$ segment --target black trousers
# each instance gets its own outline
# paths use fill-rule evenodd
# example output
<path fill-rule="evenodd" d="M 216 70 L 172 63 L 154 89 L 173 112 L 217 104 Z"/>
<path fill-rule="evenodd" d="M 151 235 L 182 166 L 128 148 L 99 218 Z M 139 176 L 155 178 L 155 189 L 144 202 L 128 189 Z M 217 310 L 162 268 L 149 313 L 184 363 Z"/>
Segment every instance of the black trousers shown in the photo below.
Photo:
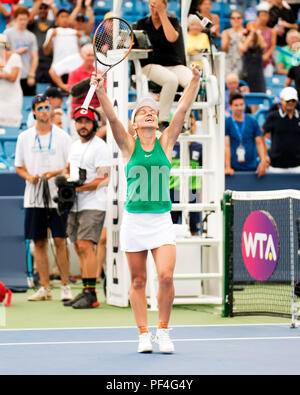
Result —
<path fill-rule="evenodd" d="M 20 82 L 24 97 L 25 96 L 35 96 L 36 94 L 36 84 L 32 86 L 28 86 L 27 82 L 27 78 L 23 79 L 21 79 Z"/>

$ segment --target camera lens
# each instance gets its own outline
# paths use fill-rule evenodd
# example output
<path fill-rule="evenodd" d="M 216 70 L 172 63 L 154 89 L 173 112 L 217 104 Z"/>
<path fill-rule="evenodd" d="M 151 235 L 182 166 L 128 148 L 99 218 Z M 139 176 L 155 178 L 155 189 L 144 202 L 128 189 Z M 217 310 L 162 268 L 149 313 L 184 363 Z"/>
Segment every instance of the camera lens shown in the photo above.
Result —
<path fill-rule="evenodd" d="M 61 198 L 64 200 L 69 200 L 74 197 L 75 193 L 75 192 L 74 188 L 64 187 L 66 188 L 62 188 L 61 193 Z"/>

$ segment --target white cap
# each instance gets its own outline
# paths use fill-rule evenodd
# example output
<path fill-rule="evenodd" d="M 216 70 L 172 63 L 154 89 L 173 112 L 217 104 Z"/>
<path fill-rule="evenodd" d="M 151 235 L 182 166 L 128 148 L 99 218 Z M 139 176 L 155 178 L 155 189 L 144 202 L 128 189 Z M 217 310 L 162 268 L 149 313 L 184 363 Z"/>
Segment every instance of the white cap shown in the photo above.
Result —
<path fill-rule="evenodd" d="M 298 101 L 298 97 L 297 90 L 295 88 L 291 87 L 287 87 L 283 89 L 282 90 L 280 93 L 280 98 L 284 100 L 285 101 L 294 100 Z"/>
<path fill-rule="evenodd" d="M 196 23 L 196 22 L 200 24 L 201 26 L 201 22 L 200 19 L 196 16 L 198 15 L 190 14 L 188 17 L 188 24 L 192 23 Z"/>
<path fill-rule="evenodd" d="M 149 107 L 150 107 L 156 111 L 156 113 L 158 112 L 159 108 L 158 102 L 154 100 L 151 96 L 146 96 L 148 97 L 144 97 L 140 102 L 139 101 L 135 109 L 133 110 L 131 118 L 131 122 L 134 123 L 135 117 L 136 114 L 139 109 L 146 106 Z"/>
<path fill-rule="evenodd" d="M 256 6 L 256 9 L 259 13 L 259 11 L 263 11 L 268 12 L 270 10 L 271 6 L 267 1 L 262 1 L 261 3 Z"/>

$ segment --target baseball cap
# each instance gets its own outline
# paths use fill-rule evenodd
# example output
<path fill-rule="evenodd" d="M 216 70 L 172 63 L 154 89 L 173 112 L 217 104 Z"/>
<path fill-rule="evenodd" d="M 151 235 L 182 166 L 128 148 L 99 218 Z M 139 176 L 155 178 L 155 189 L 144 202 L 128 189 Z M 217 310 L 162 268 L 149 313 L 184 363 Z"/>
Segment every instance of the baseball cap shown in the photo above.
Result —
<path fill-rule="evenodd" d="M 190 14 L 188 17 L 188 21 L 189 25 L 191 23 L 196 23 L 196 22 L 200 24 L 201 26 L 201 20 L 197 17 L 198 16 L 194 14 Z"/>
<path fill-rule="evenodd" d="M 283 89 L 282 90 L 280 93 L 280 98 L 286 101 L 293 100 L 294 100 L 298 101 L 298 97 L 297 90 L 295 88 L 291 87 L 287 87 Z"/>
<path fill-rule="evenodd" d="M 131 122 L 134 123 L 135 117 L 136 114 L 139 109 L 146 106 L 149 107 L 150 107 L 156 111 L 156 113 L 158 112 L 159 108 L 158 102 L 154 100 L 151 96 L 147 96 L 149 97 L 145 97 L 139 101 L 135 109 L 133 110 L 131 118 Z"/>
<path fill-rule="evenodd" d="M 32 100 L 32 109 L 34 109 L 36 104 L 43 102 L 50 99 L 48 97 L 46 94 L 37 94 L 39 95 L 35 95 Z"/>
<path fill-rule="evenodd" d="M 84 117 L 89 119 L 93 121 L 95 120 L 95 116 L 94 112 L 90 109 L 89 109 L 80 108 L 75 110 L 73 115 L 75 120 L 80 119 L 78 118 Z"/>
<path fill-rule="evenodd" d="M 47 88 L 45 92 L 45 95 L 49 97 L 56 98 L 63 98 L 63 96 L 62 92 L 60 88 L 50 86 L 50 87 Z"/>

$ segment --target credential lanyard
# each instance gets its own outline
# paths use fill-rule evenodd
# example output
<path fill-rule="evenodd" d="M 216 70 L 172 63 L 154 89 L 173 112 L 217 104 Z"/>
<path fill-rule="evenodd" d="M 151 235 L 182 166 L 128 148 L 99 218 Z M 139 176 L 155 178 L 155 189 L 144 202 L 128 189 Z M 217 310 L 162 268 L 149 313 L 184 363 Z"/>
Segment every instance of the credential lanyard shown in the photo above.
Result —
<path fill-rule="evenodd" d="M 243 138 L 245 130 L 246 124 L 246 118 L 244 115 L 244 118 L 241 129 L 239 127 L 236 121 L 232 118 L 233 124 L 235 128 L 239 138 L 240 142 L 241 145 Z"/>
<path fill-rule="evenodd" d="M 48 148 L 48 152 L 52 151 L 51 150 L 52 140 L 52 124 L 51 126 L 49 140 Z M 38 142 L 40 152 L 44 151 L 43 150 L 43 147 L 42 149 L 40 138 L 37 132 L 36 133 L 36 138 Z"/>

